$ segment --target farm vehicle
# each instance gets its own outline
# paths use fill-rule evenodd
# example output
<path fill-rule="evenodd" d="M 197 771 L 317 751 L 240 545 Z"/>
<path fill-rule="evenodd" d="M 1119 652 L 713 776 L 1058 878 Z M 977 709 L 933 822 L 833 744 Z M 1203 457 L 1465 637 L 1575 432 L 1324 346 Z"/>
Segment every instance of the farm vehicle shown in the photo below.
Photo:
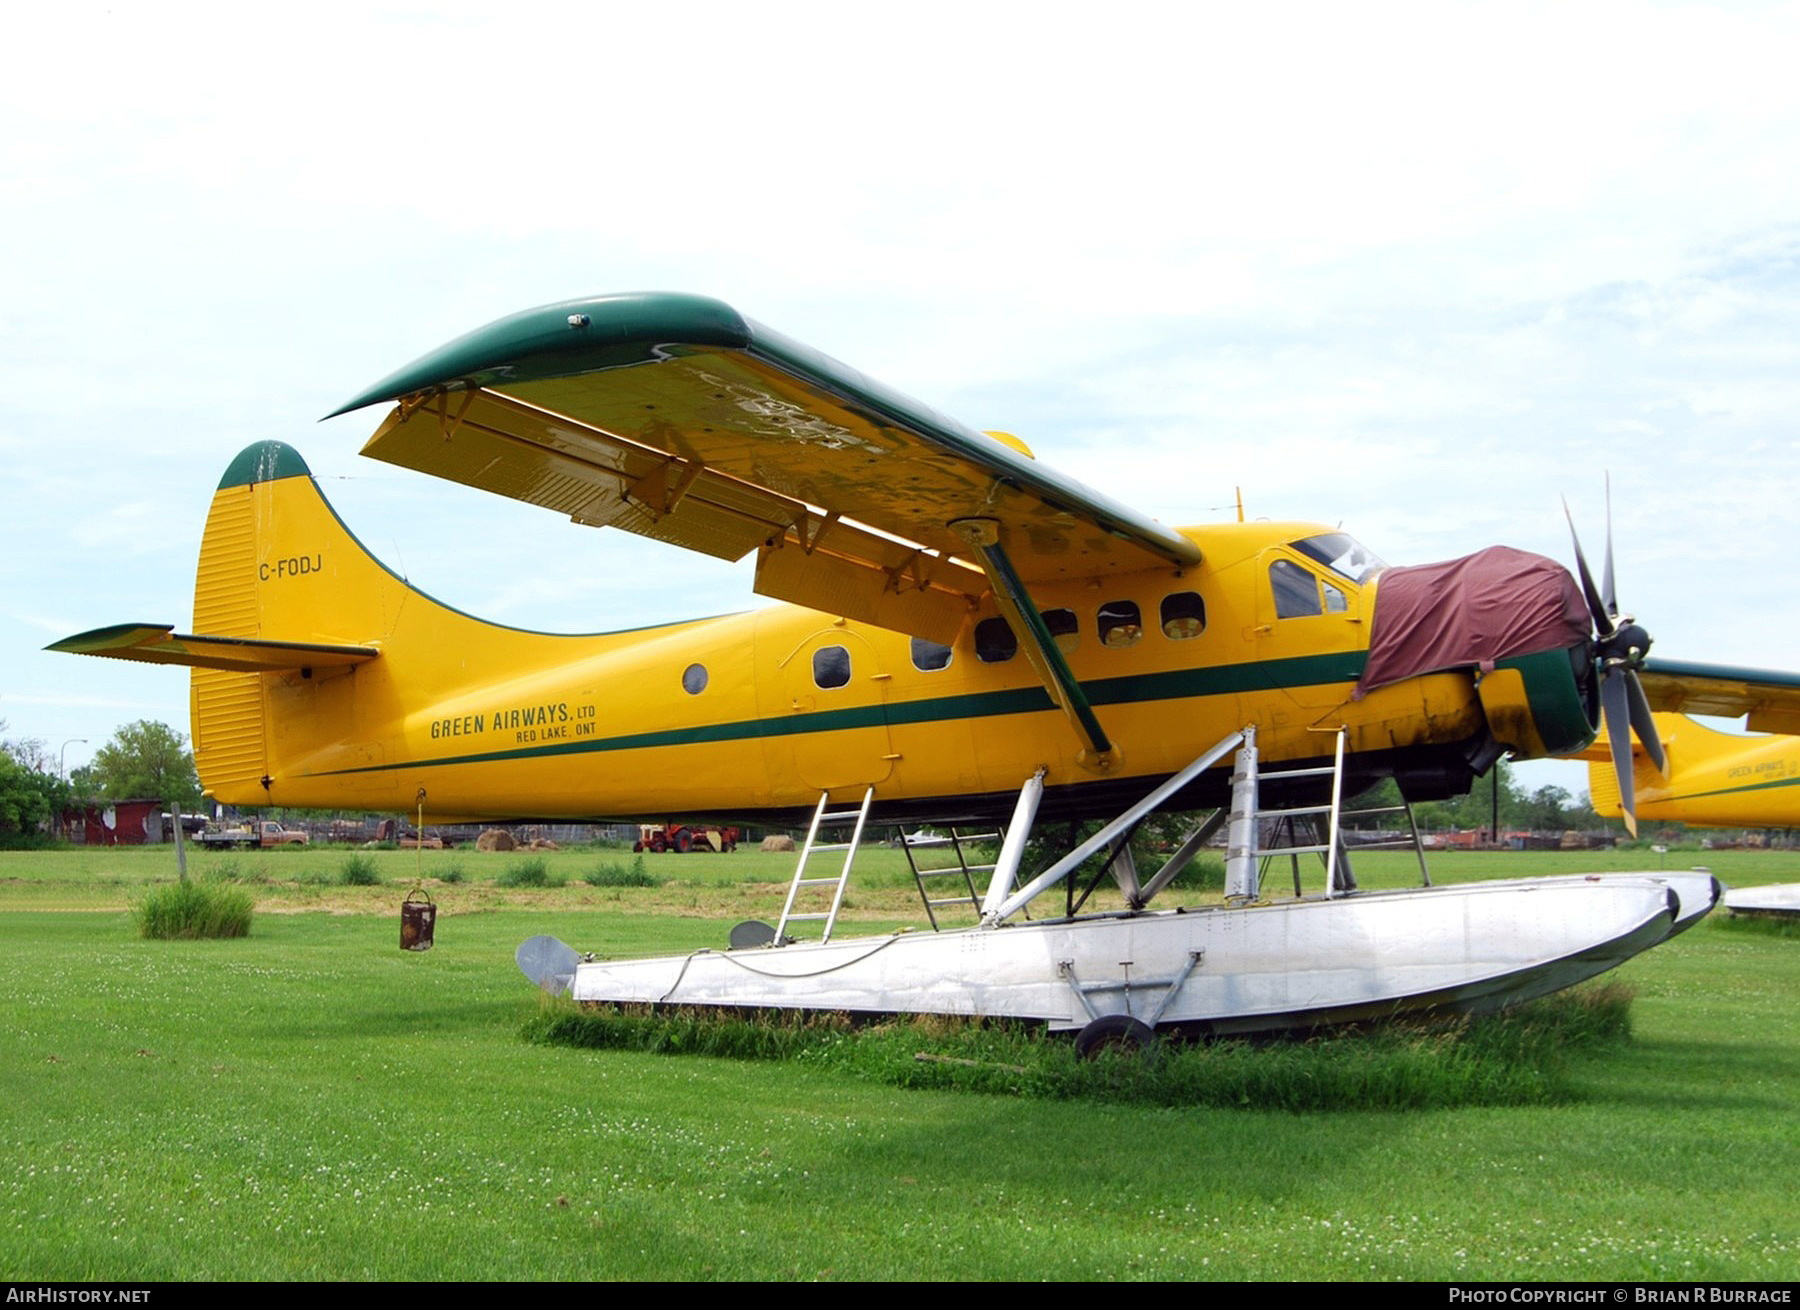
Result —
<path fill-rule="evenodd" d="M 672 823 L 641 824 L 639 839 L 632 845 L 635 852 L 649 851 L 654 853 L 699 851 L 723 853 L 735 850 L 742 833 L 739 828 Z"/>
<path fill-rule="evenodd" d="M 197 836 L 195 840 L 204 846 L 226 849 L 237 848 L 269 848 L 287 845 L 308 845 L 310 840 L 305 832 L 286 829 L 277 821 L 265 820 L 230 827 L 210 828 Z"/>

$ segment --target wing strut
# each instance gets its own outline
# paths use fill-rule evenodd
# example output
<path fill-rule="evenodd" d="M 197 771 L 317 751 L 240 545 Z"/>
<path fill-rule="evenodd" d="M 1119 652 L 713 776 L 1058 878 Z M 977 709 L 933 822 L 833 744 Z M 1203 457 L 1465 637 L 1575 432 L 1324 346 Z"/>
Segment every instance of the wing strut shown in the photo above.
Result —
<path fill-rule="evenodd" d="M 1064 713 L 1085 745 L 1077 760 L 1084 767 L 1101 774 L 1112 770 L 1119 758 L 1079 682 L 1075 677 L 999 541 L 999 522 L 993 518 L 973 517 L 953 520 L 948 526 L 970 545 L 991 586 L 998 609 L 1019 638 L 1024 652 L 1054 701 Z"/>

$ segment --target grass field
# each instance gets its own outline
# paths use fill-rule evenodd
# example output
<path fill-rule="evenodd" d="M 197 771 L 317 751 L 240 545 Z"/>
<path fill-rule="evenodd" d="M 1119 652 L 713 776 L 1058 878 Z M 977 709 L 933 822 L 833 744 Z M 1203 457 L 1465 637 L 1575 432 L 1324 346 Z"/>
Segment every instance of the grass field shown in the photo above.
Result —
<path fill-rule="evenodd" d="M 9 1013 L 0 1072 L 0 1277 L 15 1279 L 381 1278 L 914 1278 L 1791 1279 L 1799 1265 L 1800 935 L 1714 918 L 1618 971 L 1637 991 L 1634 1040 L 1577 1061 L 1554 1103 L 1396 1112 L 1171 1109 L 890 1088 L 813 1061 L 761 1062 L 529 1045 L 519 1034 L 540 1003 L 510 962 L 518 940 L 541 931 L 607 953 L 717 946 L 737 918 L 775 915 L 786 856 L 645 857 L 662 887 L 594 887 L 579 879 L 619 853 L 559 852 L 544 857 L 563 887 L 503 889 L 495 883 L 511 854 L 373 852 L 381 886 L 340 886 L 341 850 L 239 855 L 229 874 L 257 897 L 250 936 L 206 943 L 138 940 L 128 903 L 174 868 L 166 851 L 0 853 L 0 980 Z M 1633 866 L 1621 857 L 1521 854 L 1440 856 L 1440 881 Z M 434 951 L 398 951 L 398 902 L 419 872 L 434 880 L 456 862 L 458 882 L 429 884 L 441 907 Z M 1671 868 L 1702 860 L 1734 884 L 1800 881 L 1800 856 L 1777 853 L 1670 854 Z M 858 926 L 878 928 L 913 916 L 897 862 L 852 894 Z M 1409 881 L 1405 863 L 1388 856 L 1358 866 L 1371 886 Z M 196 876 L 221 877 L 218 854 L 195 858 Z"/>

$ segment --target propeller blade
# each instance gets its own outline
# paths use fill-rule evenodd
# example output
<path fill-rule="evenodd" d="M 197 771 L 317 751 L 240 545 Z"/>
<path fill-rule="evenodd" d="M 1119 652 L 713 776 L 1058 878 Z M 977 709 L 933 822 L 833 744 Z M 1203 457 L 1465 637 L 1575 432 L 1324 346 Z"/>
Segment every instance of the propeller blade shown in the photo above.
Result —
<path fill-rule="evenodd" d="M 1635 815 L 1635 792 L 1630 743 L 1631 713 L 1626 679 L 1617 671 L 1608 671 L 1602 680 L 1600 688 L 1604 724 L 1619 790 L 1622 815 L 1626 826 L 1632 837 L 1637 835 Z"/>
<path fill-rule="evenodd" d="M 1569 523 L 1579 578 L 1597 633 L 1603 638 L 1611 634 L 1613 627 L 1612 616 L 1595 584 L 1591 571 L 1586 561 L 1572 517 L 1565 500 L 1564 504 L 1565 516 Z"/>
<path fill-rule="evenodd" d="M 1629 698 L 1629 714 L 1631 726 L 1647 755 L 1660 774 L 1667 778 L 1666 758 L 1647 698 L 1635 670 L 1625 670 L 1624 676 Z"/>
<path fill-rule="evenodd" d="M 1601 597 L 1609 617 L 1619 613 L 1614 583 L 1613 550 L 1613 539 L 1610 498 L 1610 473 L 1605 478 L 1606 531 L 1605 553 L 1601 589 Z"/>

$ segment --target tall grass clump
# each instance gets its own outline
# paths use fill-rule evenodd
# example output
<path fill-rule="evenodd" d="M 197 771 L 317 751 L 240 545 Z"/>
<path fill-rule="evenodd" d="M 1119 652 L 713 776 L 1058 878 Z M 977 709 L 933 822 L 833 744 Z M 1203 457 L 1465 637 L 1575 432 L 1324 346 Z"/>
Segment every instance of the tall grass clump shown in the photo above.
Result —
<path fill-rule="evenodd" d="M 381 884 L 382 880 L 376 862 L 371 856 L 359 853 L 347 856 L 340 865 L 339 882 L 344 885 L 355 886 L 369 886 Z"/>
<path fill-rule="evenodd" d="M 438 871 L 437 876 L 442 883 L 449 884 L 459 884 L 465 881 L 466 875 L 460 861 L 452 859 Z"/>
<path fill-rule="evenodd" d="M 247 892 L 233 886 L 190 881 L 154 886 L 133 905 L 133 916 L 140 936 L 147 939 L 180 940 L 237 938 L 248 935 L 254 902 Z"/>
<path fill-rule="evenodd" d="M 225 856 L 215 863 L 204 865 L 197 871 L 200 881 L 213 884 L 249 884 L 266 885 L 270 880 L 260 865 L 244 866 L 236 856 Z"/>
<path fill-rule="evenodd" d="M 202 868 L 199 875 L 203 881 L 211 883 L 238 883 L 244 881 L 244 874 L 236 857 L 226 856 L 215 863 Z"/>
<path fill-rule="evenodd" d="M 1335 1030 L 1316 1036 L 1156 1043 L 1146 1052 L 1108 1052 L 1083 1060 L 1070 1040 L 1035 1025 L 926 1016 L 857 1027 L 844 1016 L 634 1007 L 551 1008 L 527 1023 L 523 1036 L 538 1043 L 745 1058 L 805 1060 L 876 1083 L 1057 1100 L 1091 1100 L 1172 1107 L 1201 1106 L 1299 1112 L 1540 1104 L 1566 1097 L 1572 1057 L 1628 1038 L 1631 991 L 1620 984 L 1607 984 L 1552 996 L 1493 1016 L 1403 1020 Z"/>
<path fill-rule="evenodd" d="M 659 887 L 663 881 L 647 872 L 642 854 L 638 854 L 628 867 L 616 861 L 605 862 L 584 876 L 584 881 L 595 887 Z"/>
<path fill-rule="evenodd" d="M 512 864 L 495 879 L 498 886 L 510 888 L 550 888 L 564 886 L 564 879 L 550 874 L 547 861 L 540 857 L 532 857 Z"/>

